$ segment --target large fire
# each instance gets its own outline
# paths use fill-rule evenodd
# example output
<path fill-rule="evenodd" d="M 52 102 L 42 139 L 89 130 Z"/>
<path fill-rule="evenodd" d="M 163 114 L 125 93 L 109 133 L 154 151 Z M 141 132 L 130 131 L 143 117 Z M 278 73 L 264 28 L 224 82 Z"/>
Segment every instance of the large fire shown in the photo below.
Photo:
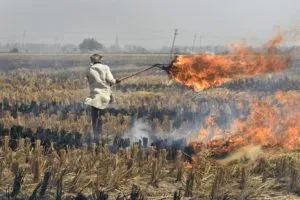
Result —
<path fill-rule="evenodd" d="M 207 117 L 196 138 L 191 138 L 192 143 L 195 147 L 209 149 L 216 154 L 227 153 L 240 147 L 252 144 L 256 144 L 264 146 L 279 146 L 290 149 L 300 147 L 300 92 L 285 92 L 279 91 L 274 95 L 265 96 L 264 100 L 257 100 L 257 97 L 249 101 L 250 105 L 249 115 L 245 118 L 240 119 L 238 118 L 231 124 L 231 128 L 225 129 L 218 126 L 216 115 Z M 279 72 L 289 67 L 290 56 L 277 51 L 277 48 L 284 38 L 278 33 L 259 50 L 255 50 L 245 45 L 231 45 L 231 51 L 226 53 L 217 55 L 208 53 L 202 53 L 195 55 L 181 55 L 176 57 L 168 71 L 170 77 L 198 91 L 219 86 L 227 82 L 252 76 L 268 73 Z M 243 109 L 242 103 L 240 108 Z"/>
<path fill-rule="evenodd" d="M 283 69 L 287 68 L 290 60 L 288 56 L 279 55 L 276 50 L 276 47 L 280 44 L 283 39 L 281 35 L 277 34 L 275 37 L 266 43 L 261 51 L 257 51 L 245 45 L 232 45 L 230 52 L 218 55 L 207 53 L 202 53 L 195 55 L 183 55 L 177 56 L 168 72 L 171 77 L 177 81 L 182 83 L 196 90 L 201 90 L 213 87 L 218 86 L 229 81 L 239 79 L 248 76 L 256 75 L 265 73 L 282 71 Z"/>
<path fill-rule="evenodd" d="M 271 98 L 263 101 L 255 101 L 251 103 L 251 109 L 248 117 L 244 120 L 237 119 L 232 125 L 231 130 L 223 130 L 216 125 L 213 117 L 208 117 L 205 123 L 200 130 L 197 138 L 192 138 L 192 143 L 195 147 L 212 149 L 215 154 L 226 153 L 243 146 L 251 144 L 256 144 L 264 146 L 280 146 L 289 149 L 300 148 L 300 92 L 294 91 L 286 92 L 278 91 L 275 95 L 275 99 Z"/>

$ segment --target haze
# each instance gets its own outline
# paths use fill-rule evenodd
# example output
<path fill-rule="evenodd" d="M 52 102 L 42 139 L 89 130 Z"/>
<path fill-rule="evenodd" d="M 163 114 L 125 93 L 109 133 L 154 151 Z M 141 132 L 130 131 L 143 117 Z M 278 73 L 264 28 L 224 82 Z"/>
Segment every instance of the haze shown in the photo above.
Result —
<path fill-rule="evenodd" d="M 68 43 L 79 44 L 86 37 L 93 37 L 106 45 L 114 44 L 118 35 L 120 45 L 129 44 L 141 45 L 147 48 L 158 48 L 162 46 L 170 46 L 175 28 L 178 28 L 178 36 L 176 40 L 176 45 L 192 45 L 194 34 L 197 33 L 196 44 L 200 44 L 200 34 L 202 38 L 202 45 L 208 45 L 225 44 L 242 39 L 246 39 L 252 43 L 261 43 L 271 36 L 277 26 L 285 28 L 297 22 L 299 18 L 300 0 L 229 0 L 225 1 L 217 0 L 150 0 L 146 1 L 141 0 L 52 0 L 0 0 L 0 39 L 0 43 L 19 42 L 48 43 Z"/>

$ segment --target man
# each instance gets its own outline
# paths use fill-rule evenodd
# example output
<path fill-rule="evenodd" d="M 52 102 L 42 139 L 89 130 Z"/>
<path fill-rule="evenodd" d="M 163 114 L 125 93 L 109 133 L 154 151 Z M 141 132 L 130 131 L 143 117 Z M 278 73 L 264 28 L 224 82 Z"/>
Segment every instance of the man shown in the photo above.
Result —
<path fill-rule="evenodd" d="M 100 139 L 100 135 L 102 131 L 102 120 L 100 116 L 104 114 L 104 110 L 112 100 L 112 95 L 111 86 L 117 83 L 120 83 L 120 80 L 114 78 L 108 66 L 101 63 L 103 60 L 101 55 L 97 54 L 94 54 L 90 57 L 91 65 L 87 72 L 87 77 L 90 88 L 90 97 L 86 98 L 84 104 L 91 106 L 92 123 L 94 138 L 94 142 L 98 144 Z M 90 142 L 92 142 L 90 137 Z"/>

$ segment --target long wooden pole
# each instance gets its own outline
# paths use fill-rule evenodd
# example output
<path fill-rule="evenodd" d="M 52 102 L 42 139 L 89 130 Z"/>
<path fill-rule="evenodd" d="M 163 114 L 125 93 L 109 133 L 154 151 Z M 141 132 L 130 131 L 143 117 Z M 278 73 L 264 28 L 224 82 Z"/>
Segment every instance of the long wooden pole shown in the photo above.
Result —
<path fill-rule="evenodd" d="M 125 77 L 118 79 L 121 81 L 125 80 L 126 79 L 130 78 L 137 75 L 141 73 L 149 70 L 153 68 L 158 67 L 157 65 L 154 65 L 150 67 L 139 71 Z"/>
<path fill-rule="evenodd" d="M 173 39 L 171 48 L 170 53 L 170 58 L 173 59 L 173 52 L 176 38 L 177 34 L 178 36 L 178 31 L 179 30 L 175 29 Z"/>

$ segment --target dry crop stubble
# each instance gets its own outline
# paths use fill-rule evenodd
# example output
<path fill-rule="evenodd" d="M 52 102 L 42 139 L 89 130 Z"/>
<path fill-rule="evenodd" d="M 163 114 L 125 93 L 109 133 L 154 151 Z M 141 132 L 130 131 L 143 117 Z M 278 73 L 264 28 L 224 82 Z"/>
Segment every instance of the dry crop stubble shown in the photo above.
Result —
<path fill-rule="evenodd" d="M 299 192 L 299 153 L 297 149 L 287 151 L 277 146 L 269 148 L 262 147 L 259 156 L 230 154 L 226 163 L 212 157 L 214 152 L 210 149 L 202 150 L 193 157 L 192 169 L 180 156 L 175 160 L 166 160 L 166 155 L 169 151 L 159 150 L 153 155 L 147 155 L 151 150 L 132 146 L 128 149 L 119 149 L 116 154 L 110 153 L 107 146 L 97 149 L 94 145 L 90 151 L 86 145 L 76 149 L 73 145 L 64 145 L 62 150 L 57 149 L 56 143 L 52 143 L 50 148 L 40 145 L 38 139 L 43 143 L 43 138 L 36 138 L 33 150 L 30 141 L 17 138 L 18 148 L 14 152 L 10 147 L 10 137 L 6 136 L 0 141 L 3 141 L 0 151 L 1 160 L 0 165 L 0 193 L 23 197 L 48 196 L 52 198 L 63 199 L 74 197 L 81 193 L 86 196 L 103 196 L 107 195 L 112 199 L 122 196 L 128 197 L 136 195 L 151 199 L 170 199 L 174 197 L 174 192 L 177 191 L 177 196 L 192 196 L 199 199 L 218 198 L 231 198 L 270 199 L 296 199 Z M 272 85 L 274 81 L 283 79 L 289 83 L 297 83 L 299 75 L 291 73 L 285 73 L 282 78 L 275 76 L 271 79 L 261 79 L 250 81 L 237 81 L 227 87 L 204 91 L 198 96 L 186 88 L 178 87 L 167 83 L 167 77 L 160 74 L 142 76 L 128 81 L 118 88 L 116 93 L 119 106 L 124 108 L 145 107 L 144 112 L 148 110 L 158 116 L 156 119 L 148 118 L 155 127 L 168 133 L 168 128 L 181 121 L 171 117 L 173 113 L 166 115 L 168 109 L 180 114 L 182 109 L 195 111 L 190 115 L 200 112 L 205 119 L 212 112 L 209 108 L 214 107 L 216 111 L 223 112 L 222 104 L 229 105 L 230 109 L 236 112 L 235 106 L 230 106 L 233 98 L 236 104 L 245 103 L 243 99 L 262 98 L 272 105 L 278 100 L 285 105 L 293 106 L 290 101 L 284 100 L 287 95 L 289 100 L 298 100 L 296 84 L 292 87 L 286 87 L 290 90 L 275 94 L 271 92 L 266 93 L 261 85 L 266 84 Z M 18 75 L 1 76 L 2 97 L 8 97 L 10 106 L 6 113 L 1 113 L 1 121 L 8 129 L 17 124 L 30 127 L 35 131 L 40 126 L 53 130 L 57 128 L 69 131 L 78 130 L 84 133 L 89 132 L 89 118 L 88 113 L 82 115 L 77 113 L 76 103 L 89 92 L 85 88 L 83 70 L 68 69 L 64 72 L 60 69 L 52 69 L 48 68 L 43 71 L 41 78 L 26 76 L 24 80 Z M 28 114 L 19 107 L 17 118 L 12 113 L 16 102 L 25 106 L 30 104 L 31 100 L 52 102 L 51 101 L 61 102 L 69 113 L 50 114 L 50 107 L 36 116 Z M 116 134 L 129 129 L 131 121 L 129 116 L 122 114 L 115 116 L 109 112 L 104 129 L 110 134 Z M 118 67 L 115 72 L 126 75 L 131 71 L 140 67 L 132 67 L 126 72 L 125 67 Z M 234 89 L 234 85 L 246 87 L 242 92 Z M 159 113 L 162 109 L 165 113 L 163 118 Z M 17 95 L 15 88 L 21 88 Z M 202 115 L 195 115 L 196 120 Z M 39 89 L 45 90 L 38 94 Z M 43 108 L 41 104 L 37 109 Z M 65 74 L 70 75 L 67 79 Z M 182 130 L 181 134 L 187 133 Z M 51 172 L 49 180 L 47 178 Z"/>

